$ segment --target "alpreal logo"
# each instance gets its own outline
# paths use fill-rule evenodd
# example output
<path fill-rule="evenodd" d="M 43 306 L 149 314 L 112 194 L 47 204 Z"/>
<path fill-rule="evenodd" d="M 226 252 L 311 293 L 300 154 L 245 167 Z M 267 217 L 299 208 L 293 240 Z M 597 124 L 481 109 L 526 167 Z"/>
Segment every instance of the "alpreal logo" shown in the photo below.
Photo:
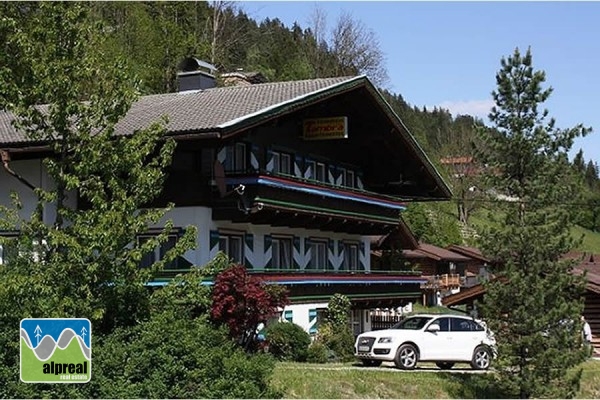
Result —
<path fill-rule="evenodd" d="M 30 383 L 82 383 L 89 382 L 91 378 L 91 324 L 88 319 L 80 318 L 71 318 L 59 319 L 45 318 L 37 319 L 29 318 L 21 320 L 20 327 L 20 377 L 23 382 Z"/>

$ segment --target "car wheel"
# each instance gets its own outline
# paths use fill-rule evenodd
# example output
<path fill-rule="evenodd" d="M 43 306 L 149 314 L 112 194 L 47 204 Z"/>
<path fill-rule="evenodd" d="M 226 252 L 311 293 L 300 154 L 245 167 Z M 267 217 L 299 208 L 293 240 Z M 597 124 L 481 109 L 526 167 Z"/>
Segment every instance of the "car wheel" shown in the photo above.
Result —
<path fill-rule="evenodd" d="M 403 344 L 397 351 L 396 356 L 394 361 L 396 366 L 401 369 L 414 369 L 417 363 L 418 359 L 418 354 L 417 350 L 414 345 L 410 344 Z"/>
<path fill-rule="evenodd" d="M 364 366 L 369 367 L 379 367 L 382 363 L 382 361 L 381 360 L 363 359 L 362 358 L 362 362 Z"/>
<path fill-rule="evenodd" d="M 471 365 L 473 369 L 482 370 L 488 369 L 491 364 L 491 353 L 489 349 L 485 346 L 478 346 L 475 350 L 472 358 Z"/>
<path fill-rule="evenodd" d="M 443 370 L 447 370 L 451 369 L 454 365 L 456 363 L 450 362 L 437 362 L 436 364 L 438 367 L 439 368 Z"/>

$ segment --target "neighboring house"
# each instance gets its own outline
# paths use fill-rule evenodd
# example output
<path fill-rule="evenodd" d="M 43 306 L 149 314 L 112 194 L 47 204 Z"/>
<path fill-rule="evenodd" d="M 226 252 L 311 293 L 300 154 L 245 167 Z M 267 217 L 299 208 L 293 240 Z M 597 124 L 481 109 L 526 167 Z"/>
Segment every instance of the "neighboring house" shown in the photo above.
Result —
<path fill-rule="evenodd" d="M 408 269 L 420 272 L 427 281 L 421 285 L 422 295 L 422 303 L 428 305 L 440 304 L 441 299 L 445 297 L 477 284 L 483 279 L 487 277 L 487 267 L 488 259 L 477 249 L 465 246 L 453 245 L 443 248 L 425 243 L 417 243 L 413 236 L 399 229 L 388 235 L 372 239 L 372 259 L 373 269 L 387 270 L 391 269 L 404 270 Z"/>
<path fill-rule="evenodd" d="M 425 281 L 417 271 L 372 271 L 370 259 L 371 236 L 384 235 L 399 229 L 399 216 L 410 200 L 447 200 L 451 195 L 450 190 L 408 130 L 369 80 L 365 76 L 317 79 L 216 88 L 213 74 L 193 68 L 195 59 L 189 59 L 180 78 L 180 93 L 142 96 L 116 128 L 116 135 L 128 135 L 165 115 L 169 115 L 168 134 L 183 145 L 177 147 L 163 193 L 152 205 L 160 207 L 172 201 L 176 207 L 166 215 L 179 228 L 192 224 L 198 227 L 197 246 L 150 285 L 164 285 L 170 277 L 191 265 L 203 266 L 221 250 L 268 282 L 285 284 L 289 288 L 292 304 L 283 311 L 283 317 L 302 326 L 311 333 L 316 332 L 319 314 L 334 293 L 343 293 L 352 300 L 354 332 L 369 330 L 369 311 L 384 304 L 404 305 L 420 298 L 420 287 Z M 10 190 L 18 191 L 24 204 L 24 216 L 34 208 L 35 197 L 29 188 L 10 174 L 9 170 L 44 188 L 52 186 L 40 160 L 48 154 L 48 143 L 32 143 L 11 126 L 11 115 L 0 113 L 0 147 L 8 168 L 0 170 L 0 204 L 8 204 Z M 47 222 L 52 221 L 55 212 L 48 205 L 43 216 Z M 177 228 L 165 246 L 172 246 L 178 234 Z M 70 197 L 71 205 L 77 207 L 75 195 Z"/>
<path fill-rule="evenodd" d="M 578 264 L 573 269 L 573 273 L 578 274 L 586 273 L 586 284 L 584 296 L 584 309 L 583 314 L 590 325 L 593 336 L 593 344 L 596 350 L 596 353 L 600 354 L 600 254 L 593 254 L 587 253 L 573 252 L 565 255 L 565 258 L 577 260 Z M 470 308 L 476 307 L 476 303 L 481 301 L 485 294 L 485 288 L 482 284 L 478 284 L 460 292 L 449 296 L 442 299 L 443 305 L 450 307 L 461 305 L 466 305 Z"/>
<path fill-rule="evenodd" d="M 475 159 L 471 156 L 462 156 L 458 157 L 446 157 L 440 159 L 440 163 L 449 167 L 453 173 L 453 177 L 456 178 L 472 177 L 480 175 L 483 169 L 473 160 Z"/>

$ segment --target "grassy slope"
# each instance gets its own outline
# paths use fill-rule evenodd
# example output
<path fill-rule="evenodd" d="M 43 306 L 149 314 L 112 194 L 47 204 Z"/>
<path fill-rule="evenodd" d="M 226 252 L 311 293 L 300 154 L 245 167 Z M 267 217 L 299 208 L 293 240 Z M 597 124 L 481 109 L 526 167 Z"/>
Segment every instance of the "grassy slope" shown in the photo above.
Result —
<path fill-rule="evenodd" d="M 479 374 L 456 374 L 433 372 L 399 372 L 391 368 L 387 370 L 369 368 L 351 369 L 338 369 L 342 367 L 349 367 L 353 364 L 320 364 L 279 363 L 275 370 L 272 383 L 283 390 L 285 398 L 327 399 L 342 398 L 499 398 L 498 394 L 486 389 L 486 376 Z M 600 398 L 600 361 L 588 361 L 584 365 L 580 391 L 576 397 L 589 399 Z"/>
<path fill-rule="evenodd" d="M 577 240 L 583 236 L 583 240 L 576 249 L 579 251 L 596 253 L 600 254 L 600 233 L 589 230 L 579 226 L 574 226 L 571 230 L 572 237 Z M 480 227 L 490 227 L 492 224 L 487 217 L 487 212 L 482 211 L 472 215 L 470 218 L 470 225 L 473 225 L 477 229 Z"/>
<path fill-rule="evenodd" d="M 591 231 L 586 229 L 579 226 L 575 226 L 571 232 L 574 238 L 579 239 L 583 235 L 584 235 L 582 243 L 578 246 L 578 250 L 587 252 L 598 253 L 600 254 L 600 233 Z"/>

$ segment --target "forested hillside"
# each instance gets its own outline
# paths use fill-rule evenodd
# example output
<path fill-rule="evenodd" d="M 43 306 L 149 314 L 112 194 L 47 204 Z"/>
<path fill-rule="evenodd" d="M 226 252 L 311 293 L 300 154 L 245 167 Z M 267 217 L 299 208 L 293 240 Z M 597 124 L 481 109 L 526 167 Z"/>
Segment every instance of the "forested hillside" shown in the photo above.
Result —
<path fill-rule="evenodd" d="M 108 56 L 121 56 L 140 78 L 145 94 L 175 91 L 175 76 L 177 63 L 186 56 L 193 56 L 208 61 L 217 67 L 219 72 L 230 72 L 238 70 L 261 72 L 269 81 L 278 81 L 349 75 L 366 74 L 382 91 L 383 95 L 440 170 L 452 188 L 455 197 L 450 204 L 426 204 L 408 211 L 406 217 L 410 224 L 420 220 L 433 229 L 423 231 L 423 238 L 441 246 L 460 239 L 460 230 L 467 241 L 475 240 L 471 215 L 485 221 L 486 211 L 494 207 L 481 196 L 486 189 L 477 176 L 476 148 L 478 139 L 477 128 L 491 130 L 485 127 L 483 121 L 468 115 L 453 116 L 449 111 L 441 108 L 428 109 L 411 105 L 409 99 L 385 89 L 388 81 L 384 57 L 373 31 L 359 20 L 345 13 L 336 20 L 329 20 L 316 4 L 308 26 L 299 25 L 287 26 L 277 19 L 257 21 L 249 17 L 243 9 L 243 3 L 222 2 L 91 2 L 94 18 L 103 22 L 103 30 L 109 33 L 111 38 L 105 51 Z M 581 227 L 600 233 L 600 183 L 597 164 L 588 160 L 581 151 L 573 161 L 573 179 L 579 181 L 581 190 L 567 201 L 572 203 L 572 217 Z M 442 163 L 442 159 L 452 160 L 460 157 L 474 157 L 470 166 Z M 494 80 L 490 76 L 490 87 Z"/>
<path fill-rule="evenodd" d="M 432 232 L 424 236 L 436 244 L 443 245 L 456 236 L 458 229 L 469 232 L 472 215 L 484 219 L 485 211 L 491 205 L 479 195 L 486 190 L 476 173 L 482 166 L 477 163 L 475 148 L 478 140 L 477 130 L 485 129 L 483 121 L 468 115 L 453 116 L 449 111 L 439 108 L 427 109 L 413 105 L 399 93 L 393 93 L 386 89 L 387 77 L 384 55 L 372 30 L 350 15 L 344 14 L 335 21 L 329 21 L 316 4 L 308 26 L 286 26 L 278 19 L 255 21 L 243 9 L 244 3 L 226 2 L 197 2 L 89 2 L 91 17 L 98 24 L 97 30 L 109 38 L 102 46 L 106 58 L 119 58 L 139 77 L 142 94 L 171 92 L 176 90 L 175 80 L 177 65 L 184 57 L 193 56 L 215 65 L 220 73 L 242 70 L 260 72 L 270 81 L 279 81 L 350 75 L 365 74 L 381 89 L 383 95 L 424 149 L 433 163 L 438 167 L 453 190 L 455 197 L 450 205 L 426 205 L 406 214 L 409 222 L 429 215 L 429 226 L 451 217 L 454 226 L 440 236 Z M 597 165 L 580 152 L 574 159 L 572 178 L 580 183 L 580 191 L 564 201 L 572 204 L 572 216 L 579 225 L 592 231 L 600 232 L 600 182 Z M 36 3 L 9 3 L 0 4 L 4 15 L 27 14 Z M 466 157 L 470 163 L 458 165 L 451 161 Z M 451 160 L 442 164 L 441 159 Z M 490 75 L 490 87 L 494 79 Z"/>

